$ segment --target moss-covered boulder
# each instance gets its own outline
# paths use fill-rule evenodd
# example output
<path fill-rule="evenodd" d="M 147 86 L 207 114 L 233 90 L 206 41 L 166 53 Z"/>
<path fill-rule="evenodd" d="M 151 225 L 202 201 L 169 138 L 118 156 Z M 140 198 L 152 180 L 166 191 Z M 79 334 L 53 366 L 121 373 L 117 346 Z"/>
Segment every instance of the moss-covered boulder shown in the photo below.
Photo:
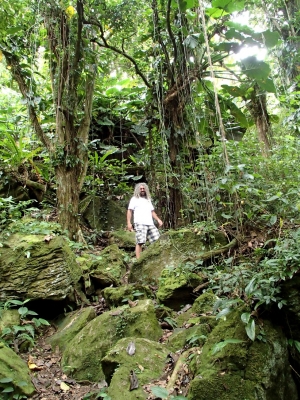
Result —
<path fill-rule="evenodd" d="M 33 300 L 40 299 L 61 300 L 66 298 L 73 290 L 74 284 L 79 281 L 82 272 L 76 263 L 75 258 L 67 242 L 62 236 L 58 236 L 45 240 L 45 236 L 41 235 L 30 235 L 12 234 L 3 244 L 0 256 L 0 299 L 14 298 L 15 299 L 24 299 L 29 298 Z"/>
<path fill-rule="evenodd" d="M 217 325 L 209 336 L 203 347 L 201 355 L 194 357 L 190 365 L 195 377 L 191 383 L 188 398 L 192 400 L 207 400 L 211 399 L 226 400 L 238 400 L 242 399 L 253 400 L 268 400 L 272 399 L 281 400 L 287 399 L 294 400 L 298 398 L 296 386 L 292 378 L 288 360 L 287 342 L 280 329 L 272 326 L 269 322 L 265 321 L 263 327 L 265 334 L 265 340 L 257 340 L 253 342 L 247 337 L 244 325 L 241 320 L 241 311 L 235 310 Z M 233 339 L 239 339 L 241 343 L 229 343 Z"/>
<path fill-rule="evenodd" d="M 156 318 L 153 304 L 151 300 L 142 300 L 134 307 L 124 306 L 102 314 L 91 321 L 72 339 L 63 353 L 62 360 L 62 367 L 64 371 L 79 380 L 84 380 L 97 381 L 105 378 L 101 366 L 101 360 L 118 340 L 124 337 L 146 338 L 156 341 L 161 337 L 162 331 Z"/>
<path fill-rule="evenodd" d="M 201 346 L 205 343 L 210 332 L 209 326 L 206 324 L 202 324 L 200 325 L 195 325 L 188 328 L 176 328 L 173 333 L 168 339 L 166 343 L 168 348 L 172 351 L 175 352 L 184 348 L 189 347 Z"/>
<path fill-rule="evenodd" d="M 193 313 L 200 314 L 209 314 L 209 315 L 213 313 L 214 306 L 217 300 L 217 296 L 212 292 L 206 292 L 197 297 L 197 298 L 194 302 L 191 310 Z"/>
<path fill-rule="evenodd" d="M 168 269 L 177 268 L 183 261 L 192 259 L 205 260 L 211 258 L 213 252 L 227 246 L 227 240 L 223 234 L 219 232 L 212 233 L 210 237 L 199 236 L 189 229 L 181 229 L 177 231 L 171 230 L 161 236 L 159 240 L 152 244 L 143 251 L 140 258 L 133 264 L 129 278 L 129 282 L 140 282 L 153 284 L 157 284 L 162 271 L 167 267 Z"/>
<path fill-rule="evenodd" d="M 58 328 L 57 332 L 48 339 L 47 342 L 50 343 L 53 349 L 57 347 L 62 351 L 67 347 L 70 342 L 87 324 L 90 321 L 96 317 L 95 311 L 93 307 L 87 307 L 68 314 L 59 320 L 57 322 Z"/>
<path fill-rule="evenodd" d="M 124 285 L 116 288 L 114 287 L 108 287 L 102 290 L 102 294 L 106 302 L 109 307 L 117 307 L 126 304 L 128 300 L 135 301 L 153 297 L 152 291 L 146 286 L 139 284 L 130 284 Z"/>
<path fill-rule="evenodd" d="M 0 383 L 0 388 L 4 389 L 8 387 L 13 387 L 13 394 L 18 394 L 28 396 L 34 395 L 35 389 L 33 385 L 29 374 L 29 370 L 25 362 L 12 350 L 0 342 L 0 381 L 5 378 L 10 381 L 6 383 Z"/>
<path fill-rule="evenodd" d="M 199 285 L 202 281 L 202 278 L 196 274 L 180 268 L 169 269 L 169 268 L 162 271 L 159 281 L 158 291 L 157 291 L 156 295 L 159 302 L 175 310 L 180 310 L 185 304 L 193 301 L 194 297 L 193 293 L 193 289 Z"/>
<path fill-rule="evenodd" d="M 119 249 L 117 245 L 110 245 L 96 255 L 84 252 L 81 256 L 76 258 L 77 263 L 81 269 L 84 282 L 85 290 L 88 294 L 92 294 L 97 289 L 113 285 L 113 286 L 117 286 L 121 285 L 121 279 L 126 272 L 126 266 L 124 261 L 125 253 Z"/>
<path fill-rule="evenodd" d="M 124 230 L 118 230 L 110 232 L 109 237 L 109 243 L 118 245 L 118 247 L 123 249 L 130 250 L 134 250 L 136 245 L 135 232 L 131 232 L 123 229 Z"/>
<path fill-rule="evenodd" d="M 129 337 L 119 340 L 115 345 L 102 360 L 101 364 L 107 381 L 109 383 L 108 394 L 112 399 L 125 400 L 147 399 L 147 395 L 142 386 L 160 377 L 163 373 L 165 363 L 169 350 L 163 345 L 145 338 L 139 338 Z M 130 391 L 130 371 L 134 371 L 138 381 L 138 388 Z M 135 354 L 129 355 L 126 350 L 130 342 L 133 342 L 135 346 Z"/>
<path fill-rule="evenodd" d="M 4 328 L 10 328 L 14 325 L 20 325 L 20 315 L 18 311 L 19 310 L 13 309 L 14 310 L 7 309 L 9 310 L 0 310 L 0 333 L 2 332 Z"/>
<path fill-rule="evenodd" d="M 84 219 L 89 225 L 93 229 L 97 231 L 117 230 L 126 226 L 126 209 L 120 205 L 120 203 L 116 201 L 106 199 L 105 201 L 99 196 L 88 195 L 85 199 L 81 201 L 80 206 L 80 210 L 82 215 Z"/>

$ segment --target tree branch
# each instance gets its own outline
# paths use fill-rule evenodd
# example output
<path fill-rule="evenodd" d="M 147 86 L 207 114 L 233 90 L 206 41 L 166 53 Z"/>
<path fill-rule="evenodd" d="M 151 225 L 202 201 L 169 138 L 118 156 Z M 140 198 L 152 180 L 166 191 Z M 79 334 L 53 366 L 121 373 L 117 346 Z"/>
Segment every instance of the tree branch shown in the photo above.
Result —
<path fill-rule="evenodd" d="M 29 118 L 32 125 L 38 137 L 48 150 L 51 151 L 52 147 L 51 141 L 48 138 L 40 125 L 36 111 L 32 103 L 32 96 L 30 93 L 29 87 L 22 73 L 22 69 L 18 57 L 14 55 L 6 50 L 1 46 L 1 50 L 5 58 L 7 63 L 11 68 L 11 72 L 13 77 L 16 81 L 19 87 L 21 93 L 26 101 L 29 114 Z"/>

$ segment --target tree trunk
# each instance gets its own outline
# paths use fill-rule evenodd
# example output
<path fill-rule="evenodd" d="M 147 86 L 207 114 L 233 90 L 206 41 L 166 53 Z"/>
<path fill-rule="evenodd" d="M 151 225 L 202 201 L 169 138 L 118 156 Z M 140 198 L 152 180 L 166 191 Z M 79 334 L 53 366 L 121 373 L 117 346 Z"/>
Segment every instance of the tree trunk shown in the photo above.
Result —
<path fill-rule="evenodd" d="M 254 90 L 251 96 L 251 102 L 247 106 L 250 112 L 253 119 L 254 119 L 258 134 L 258 139 L 261 146 L 262 154 L 265 156 L 267 156 L 271 148 L 272 140 L 272 133 L 271 124 L 269 119 L 269 115 L 267 109 L 266 99 L 266 95 L 259 92 L 259 87 L 255 84 Z"/>
<path fill-rule="evenodd" d="M 59 221 L 61 225 L 63 230 L 66 230 L 70 239 L 76 241 L 82 241 L 82 235 L 81 230 L 79 226 L 79 192 L 80 192 L 78 176 L 78 172 L 76 168 L 67 168 L 63 165 L 61 165 L 56 168 L 57 190 L 57 204 L 59 205 L 58 210 Z"/>

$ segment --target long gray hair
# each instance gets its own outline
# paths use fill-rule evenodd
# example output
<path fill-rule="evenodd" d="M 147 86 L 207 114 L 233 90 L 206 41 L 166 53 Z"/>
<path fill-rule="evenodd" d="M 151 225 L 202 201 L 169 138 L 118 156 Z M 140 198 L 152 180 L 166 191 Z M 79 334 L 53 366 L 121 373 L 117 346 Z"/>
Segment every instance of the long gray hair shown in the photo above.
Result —
<path fill-rule="evenodd" d="M 147 184 L 145 183 L 139 183 L 137 184 L 136 185 L 134 191 L 134 196 L 138 198 L 140 197 L 140 187 L 143 186 L 144 186 L 146 194 L 146 198 L 149 200 L 151 200 L 151 197 L 149 189 Z"/>

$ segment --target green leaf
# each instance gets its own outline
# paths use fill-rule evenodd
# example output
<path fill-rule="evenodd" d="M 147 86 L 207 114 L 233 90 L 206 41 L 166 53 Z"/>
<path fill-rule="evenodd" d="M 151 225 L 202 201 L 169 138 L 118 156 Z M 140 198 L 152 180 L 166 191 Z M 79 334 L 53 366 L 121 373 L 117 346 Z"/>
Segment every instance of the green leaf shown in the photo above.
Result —
<path fill-rule="evenodd" d="M 293 341 L 295 346 L 295 347 L 298 351 L 300 354 L 300 342 L 295 340 Z"/>
<path fill-rule="evenodd" d="M 3 393 L 11 393 L 15 390 L 14 389 L 13 387 L 9 387 L 5 388 L 2 392 Z"/>
<path fill-rule="evenodd" d="M 237 11 L 242 11 L 244 8 L 244 1 L 226 0 L 213 0 L 212 3 L 212 7 L 214 7 L 222 9 L 230 13 Z"/>
<path fill-rule="evenodd" d="M 8 383 L 13 381 L 13 379 L 9 377 L 4 378 L 0 379 L 0 383 Z"/>
<path fill-rule="evenodd" d="M 267 31 L 262 32 L 263 40 L 264 43 L 267 48 L 271 48 L 277 45 L 280 38 L 279 32 L 275 31 L 265 30 Z"/>
<path fill-rule="evenodd" d="M 246 325 L 249 321 L 251 316 L 251 313 L 243 313 L 241 316 L 242 323 L 243 321 Z"/>
<path fill-rule="evenodd" d="M 255 276 L 254 278 L 252 278 L 250 282 L 248 284 L 245 289 L 245 294 L 249 297 L 250 297 L 252 293 L 253 293 L 256 288 L 256 282 L 255 284 L 256 278 Z"/>
<path fill-rule="evenodd" d="M 271 70 L 269 65 L 263 61 L 257 60 L 256 57 L 252 56 L 242 60 L 242 64 L 244 68 L 243 71 L 249 78 L 254 79 L 258 79 L 260 80 L 267 79 L 269 75 Z"/>
<path fill-rule="evenodd" d="M 28 310 L 28 308 L 26 307 L 21 307 L 18 309 L 18 313 L 22 316 L 25 316 L 27 314 Z"/>
<path fill-rule="evenodd" d="M 265 79 L 261 79 L 263 80 L 257 79 L 256 80 L 261 89 L 270 93 L 276 93 L 276 88 L 273 79 L 269 78 Z"/>
<path fill-rule="evenodd" d="M 227 340 L 217 343 L 212 347 L 211 354 L 213 355 L 220 351 L 226 346 L 229 344 L 233 344 L 242 343 L 243 341 L 239 339 L 227 339 Z"/>
<path fill-rule="evenodd" d="M 220 18 L 228 13 L 223 10 L 224 9 L 216 8 L 206 8 L 205 11 L 206 15 L 215 19 L 216 19 Z"/>
<path fill-rule="evenodd" d="M 228 315 L 231 311 L 231 309 L 229 308 L 225 308 L 219 312 L 216 316 L 216 320 L 221 319 L 219 318 L 226 319 L 226 315 Z"/>
<path fill-rule="evenodd" d="M 251 318 L 251 319 L 248 323 L 245 328 L 246 330 L 246 332 L 249 338 L 253 341 L 255 340 L 255 323 L 254 319 Z"/>
<path fill-rule="evenodd" d="M 232 86 L 224 84 L 223 86 L 222 84 L 222 88 L 228 93 L 232 96 L 235 97 L 241 97 L 245 95 L 248 89 L 247 89 L 245 85 L 241 88 L 237 86 Z"/>
<path fill-rule="evenodd" d="M 162 387 L 156 386 L 152 386 L 154 387 L 150 387 L 151 391 L 154 395 L 163 399 L 167 398 L 169 395 L 169 394 L 168 390 Z"/>

